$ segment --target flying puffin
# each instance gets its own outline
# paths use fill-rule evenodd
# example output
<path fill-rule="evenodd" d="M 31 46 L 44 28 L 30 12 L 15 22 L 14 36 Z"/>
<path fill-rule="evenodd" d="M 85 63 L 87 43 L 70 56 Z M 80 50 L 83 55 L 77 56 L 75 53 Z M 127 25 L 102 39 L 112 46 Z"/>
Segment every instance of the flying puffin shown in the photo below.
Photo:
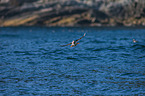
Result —
<path fill-rule="evenodd" d="M 84 35 L 80 38 L 76 40 L 74 40 L 70 43 L 65 45 L 59 45 L 63 47 L 64 46 L 72 45 L 70 46 L 73 47 L 79 44 L 77 41 L 81 40 L 86 34 L 85 32 Z"/>

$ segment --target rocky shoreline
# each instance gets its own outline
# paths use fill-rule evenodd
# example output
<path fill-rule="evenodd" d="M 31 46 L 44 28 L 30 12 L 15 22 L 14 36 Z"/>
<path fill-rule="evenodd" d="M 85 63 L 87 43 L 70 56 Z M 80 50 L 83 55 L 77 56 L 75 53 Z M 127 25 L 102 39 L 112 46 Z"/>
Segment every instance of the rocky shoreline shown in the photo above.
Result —
<path fill-rule="evenodd" d="M 145 26 L 145 0 L 0 0 L 0 26 L 4 27 L 9 26 Z"/>

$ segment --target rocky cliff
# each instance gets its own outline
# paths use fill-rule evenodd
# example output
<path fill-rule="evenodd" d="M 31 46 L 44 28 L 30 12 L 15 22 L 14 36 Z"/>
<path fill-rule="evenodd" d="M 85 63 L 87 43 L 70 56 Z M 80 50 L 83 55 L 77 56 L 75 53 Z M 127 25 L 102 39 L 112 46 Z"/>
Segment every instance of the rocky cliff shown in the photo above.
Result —
<path fill-rule="evenodd" d="M 0 0 L 0 26 L 39 26 L 37 25 L 44 26 L 137 26 L 145 26 L 145 0 Z"/>

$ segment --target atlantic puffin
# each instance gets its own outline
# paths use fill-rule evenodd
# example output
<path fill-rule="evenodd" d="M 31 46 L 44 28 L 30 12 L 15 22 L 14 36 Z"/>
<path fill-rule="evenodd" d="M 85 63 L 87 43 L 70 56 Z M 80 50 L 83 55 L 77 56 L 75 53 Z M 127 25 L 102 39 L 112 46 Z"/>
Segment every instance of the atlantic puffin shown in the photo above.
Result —
<path fill-rule="evenodd" d="M 72 45 L 70 46 L 72 47 L 76 46 L 80 43 L 77 42 L 82 39 L 86 34 L 85 32 L 84 35 L 80 38 L 76 40 L 74 40 L 70 43 L 65 45 L 59 45 L 63 47 L 64 46 Z"/>
<path fill-rule="evenodd" d="M 133 41 L 134 43 L 138 42 L 138 40 L 137 42 L 134 38 Z"/>

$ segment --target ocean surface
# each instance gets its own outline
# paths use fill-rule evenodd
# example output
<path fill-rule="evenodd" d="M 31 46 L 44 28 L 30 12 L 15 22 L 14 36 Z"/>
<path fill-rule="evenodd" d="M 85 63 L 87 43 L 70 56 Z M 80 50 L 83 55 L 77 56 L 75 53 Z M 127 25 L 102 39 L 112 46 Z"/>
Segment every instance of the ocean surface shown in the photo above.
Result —
<path fill-rule="evenodd" d="M 62 95 L 83 96 L 106 95 L 138 95 L 142 96 L 145 95 L 145 28 L 107 28 L 103 27 L 98 28 L 80 27 L 22 27 L 1 27 L 0 30 L 0 96 L 43 96 L 56 95 L 54 96 Z M 74 47 L 67 46 L 63 47 L 59 45 L 64 45 L 82 37 L 85 32 L 86 36 L 80 40 L 78 45 Z M 139 41 L 134 44 L 133 39 Z"/>

